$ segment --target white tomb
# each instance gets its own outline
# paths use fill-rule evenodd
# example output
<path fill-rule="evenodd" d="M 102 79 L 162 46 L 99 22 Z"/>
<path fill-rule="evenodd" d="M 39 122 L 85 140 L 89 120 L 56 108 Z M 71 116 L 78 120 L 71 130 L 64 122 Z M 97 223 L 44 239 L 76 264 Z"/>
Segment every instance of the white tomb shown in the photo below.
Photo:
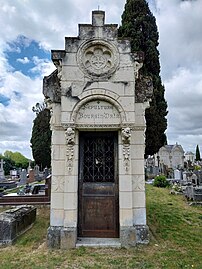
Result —
<path fill-rule="evenodd" d="M 117 238 L 122 246 L 133 246 L 139 243 L 148 243 L 148 228 L 146 224 L 145 191 L 144 159 L 145 139 L 145 111 L 152 93 L 152 84 L 149 78 L 138 77 L 138 70 L 143 66 L 143 53 L 131 53 L 130 42 L 126 39 L 118 39 L 117 34 L 117 24 L 105 24 L 105 11 L 92 11 L 92 24 L 79 24 L 79 37 L 65 37 L 65 50 L 52 50 L 52 60 L 57 68 L 51 75 L 44 78 L 43 92 L 51 112 L 52 146 L 52 173 L 50 226 L 48 230 L 48 246 L 52 248 L 74 248 L 80 239 L 88 237 L 95 238 Z"/>

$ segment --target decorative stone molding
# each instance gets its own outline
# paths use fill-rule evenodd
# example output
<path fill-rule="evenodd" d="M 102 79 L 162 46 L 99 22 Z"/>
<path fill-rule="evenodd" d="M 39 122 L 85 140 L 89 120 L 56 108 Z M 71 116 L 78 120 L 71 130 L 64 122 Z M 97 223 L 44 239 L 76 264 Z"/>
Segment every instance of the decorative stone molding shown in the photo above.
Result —
<path fill-rule="evenodd" d="M 131 129 L 128 127 L 125 128 L 123 128 L 121 134 L 123 146 L 123 156 L 124 160 L 123 158 L 124 167 L 127 173 L 129 169 L 130 159 L 130 147 L 131 133 Z"/>
<path fill-rule="evenodd" d="M 68 127 L 65 132 L 67 148 L 66 154 L 67 156 L 67 165 L 69 173 L 71 173 L 73 165 L 74 155 L 75 136 L 75 132 L 73 128 L 69 127 Z"/>
<path fill-rule="evenodd" d="M 120 129 L 120 124 L 77 124 L 74 126 L 78 129 L 88 129 L 92 128 L 93 130 L 97 129 L 101 129 L 105 128 L 106 129 L 111 129 L 109 130 L 113 129 L 117 130 Z"/>
<path fill-rule="evenodd" d="M 82 107 L 86 104 L 92 101 L 104 101 L 108 102 L 114 106 L 120 114 L 120 123 L 125 122 L 126 122 L 126 114 L 121 105 L 118 101 L 113 99 L 111 96 L 107 96 L 107 92 L 104 96 L 104 94 L 93 94 L 92 96 L 92 90 L 90 90 L 87 96 L 86 96 L 76 104 L 72 112 L 71 117 L 71 121 L 75 123 L 76 123 L 76 118 L 78 113 L 81 108 Z"/>
<path fill-rule="evenodd" d="M 77 61 L 80 68 L 85 74 L 93 78 L 95 77 L 108 78 L 115 72 L 119 64 L 119 55 L 118 51 L 116 47 L 110 43 L 103 40 L 91 40 L 89 41 L 84 43 L 79 49 L 77 56 Z"/>
<path fill-rule="evenodd" d="M 118 130 L 128 128 L 126 127 L 130 128 L 131 131 L 145 131 L 145 126 L 137 126 L 133 123 L 129 123 L 111 124 L 79 124 L 72 122 L 74 123 L 69 122 L 71 123 L 65 124 L 63 122 L 62 126 L 55 126 L 54 129 L 57 130 L 61 130 L 66 129 L 69 127 L 71 127 L 73 129 L 89 129 L 93 128 L 93 130 L 101 128 Z"/>

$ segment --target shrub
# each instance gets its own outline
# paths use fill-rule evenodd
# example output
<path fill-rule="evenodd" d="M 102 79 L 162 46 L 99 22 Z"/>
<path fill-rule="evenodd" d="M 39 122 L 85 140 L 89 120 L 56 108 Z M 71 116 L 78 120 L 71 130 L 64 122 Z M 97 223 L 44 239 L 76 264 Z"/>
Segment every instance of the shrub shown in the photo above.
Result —
<path fill-rule="evenodd" d="M 169 186 L 170 185 L 168 181 L 167 181 L 165 176 L 161 175 L 155 177 L 153 185 L 157 187 L 165 188 Z"/>

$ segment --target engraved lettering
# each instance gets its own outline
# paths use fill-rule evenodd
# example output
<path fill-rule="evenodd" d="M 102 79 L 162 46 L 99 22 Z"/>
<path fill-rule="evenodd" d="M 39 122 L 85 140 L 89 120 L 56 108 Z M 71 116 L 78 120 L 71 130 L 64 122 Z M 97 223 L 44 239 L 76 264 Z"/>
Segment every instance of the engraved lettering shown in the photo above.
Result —
<path fill-rule="evenodd" d="M 90 121 L 98 123 L 120 123 L 120 115 L 119 113 L 114 106 L 105 101 L 101 101 L 100 100 L 96 101 L 93 101 L 86 104 L 82 106 L 78 112 L 77 117 L 78 124 L 79 123 L 91 123 L 88 121 Z"/>

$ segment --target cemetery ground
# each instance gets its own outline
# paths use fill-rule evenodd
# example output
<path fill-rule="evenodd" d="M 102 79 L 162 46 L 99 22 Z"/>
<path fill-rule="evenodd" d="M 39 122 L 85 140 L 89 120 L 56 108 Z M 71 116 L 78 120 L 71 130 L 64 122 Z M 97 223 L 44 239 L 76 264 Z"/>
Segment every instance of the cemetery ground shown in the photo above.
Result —
<path fill-rule="evenodd" d="M 118 268 L 122 269 L 129 268 L 138 269 L 151 268 L 155 269 L 202 268 L 202 210 L 201 206 L 190 206 L 182 195 L 171 195 L 168 189 L 160 189 L 147 184 L 146 188 L 147 196 L 147 212 L 148 224 L 150 228 L 150 241 L 149 245 L 127 249 L 123 248 L 119 249 L 107 248 L 86 248 L 82 247 L 70 250 L 48 250 L 46 246 L 46 235 L 49 224 L 49 209 L 46 207 L 41 207 L 37 209 L 37 220 L 31 229 L 17 239 L 16 243 L 12 246 L 5 247 L 0 249 L 0 269 L 14 269 L 18 268 L 35 269 L 49 268 L 47 269 L 80 268 L 93 269 Z"/>

